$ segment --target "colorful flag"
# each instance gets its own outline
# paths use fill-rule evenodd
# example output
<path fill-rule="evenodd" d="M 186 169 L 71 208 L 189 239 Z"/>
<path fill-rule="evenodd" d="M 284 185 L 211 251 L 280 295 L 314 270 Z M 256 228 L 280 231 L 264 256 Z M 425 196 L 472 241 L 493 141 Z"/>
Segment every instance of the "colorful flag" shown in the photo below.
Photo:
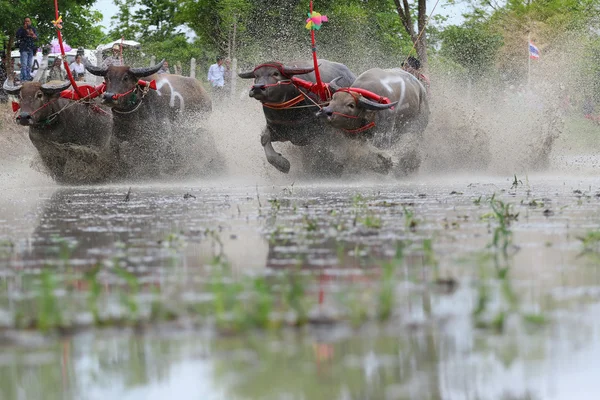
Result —
<path fill-rule="evenodd" d="M 529 55 L 531 59 L 539 59 L 540 57 L 539 49 L 530 41 L 529 44 Z"/>

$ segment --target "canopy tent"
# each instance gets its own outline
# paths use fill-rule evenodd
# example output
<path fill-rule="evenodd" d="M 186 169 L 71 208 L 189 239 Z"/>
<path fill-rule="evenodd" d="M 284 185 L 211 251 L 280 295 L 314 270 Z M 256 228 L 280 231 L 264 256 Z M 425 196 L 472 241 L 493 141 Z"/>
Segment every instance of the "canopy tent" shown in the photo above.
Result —
<path fill-rule="evenodd" d="M 101 51 L 110 50 L 115 44 L 119 45 L 123 45 L 123 47 L 132 47 L 137 49 L 141 49 L 141 44 L 138 42 L 131 40 L 120 40 L 120 39 L 108 43 L 99 45 L 96 49 Z"/>

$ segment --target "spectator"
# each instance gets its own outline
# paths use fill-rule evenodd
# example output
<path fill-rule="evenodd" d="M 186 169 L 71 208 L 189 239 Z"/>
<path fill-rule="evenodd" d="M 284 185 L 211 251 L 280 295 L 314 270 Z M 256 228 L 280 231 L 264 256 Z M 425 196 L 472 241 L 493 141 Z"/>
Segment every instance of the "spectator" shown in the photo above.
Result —
<path fill-rule="evenodd" d="M 167 60 L 165 60 L 161 68 L 158 72 L 158 74 L 170 74 L 169 65 Z"/>
<path fill-rule="evenodd" d="M 85 67 L 82 61 L 82 56 L 78 54 L 77 53 L 75 60 L 70 66 L 71 72 L 72 70 L 73 78 L 77 81 L 84 81 L 85 79 Z"/>
<path fill-rule="evenodd" d="M 53 64 L 49 70 L 47 82 L 54 81 L 63 81 L 66 79 L 66 75 L 64 71 L 62 70 L 61 65 L 62 60 L 61 57 L 57 57 L 56 59 L 55 57 Z"/>
<path fill-rule="evenodd" d="M 103 63 L 102 64 L 103 67 L 115 66 L 119 66 L 123 64 L 122 62 L 121 55 L 121 47 L 119 44 L 115 43 L 112 47 L 112 55 L 111 55 L 104 59 Z"/>
<path fill-rule="evenodd" d="M 20 77 L 21 81 L 32 81 L 33 79 L 32 74 L 31 76 L 34 55 L 37 49 L 35 42 L 37 39 L 37 30 L 32 26 L 30 17 L 26 17 L 24 20 L 24 25 L 17 30 L 16 37 L 19 42 L 20 59 L 21 67 L 21 75 Z"/>
<path fill-rule="evenodd" d="M 207 78 L 213 88 L 218 91 L 222 90 L 224 86 L 224 75 L 225 69 L 223 65 L 223 57 L 217 55 L 216 59 L 216 63 L 210 66 L 208 73 L 208 77 Z"/>

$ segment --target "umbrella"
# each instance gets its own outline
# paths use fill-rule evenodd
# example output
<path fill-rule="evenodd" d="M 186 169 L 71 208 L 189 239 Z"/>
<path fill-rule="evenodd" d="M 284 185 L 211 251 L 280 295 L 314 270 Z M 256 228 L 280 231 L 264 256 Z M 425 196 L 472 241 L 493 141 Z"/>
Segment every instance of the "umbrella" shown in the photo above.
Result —
<path fill-rule="evenodd" d="M 111 49 L 114 44 L 122 45 L 125 47 L 131 47 L 139 49 L 140 47 L 140 43 L 136 41 L 130 40 L 123 40 L 123 41 L 119 39 L 106 44 L 99 45 L 96 50 L 102 50 L 102 51 L 106 50 Z"/>
<path fill-rule="evenodd" d="M 61 53 L 60 45 L 59 44 L 58 39 L 53 39 L 51 43 L 50 53 Z M 65 42 L 63 42 L 65 52 L 72 50 L 71 46 L 70 46 Z"/>

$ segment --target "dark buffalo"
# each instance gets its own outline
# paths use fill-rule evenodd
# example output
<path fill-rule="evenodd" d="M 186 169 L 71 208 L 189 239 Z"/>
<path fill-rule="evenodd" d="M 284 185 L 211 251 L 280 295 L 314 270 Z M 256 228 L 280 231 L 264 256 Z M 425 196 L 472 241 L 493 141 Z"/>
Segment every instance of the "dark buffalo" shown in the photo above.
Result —
<path fill-rule="evenodd" d="M 154 178 L 164 175 L 178 175 L 188 173 L 190 164 L 197 164 L 198 151 L 206 151 L 207 135 L 199 135 L 194 126 L 196 121 L 209 115 L 212 109 L 211 99 L 198 81 L 192 78 L 167 74 L 156 74 L 162 66 L 163 61 L 154 66 L 143 68 L 132 68 L 128 66 L 110 66 L 106 68 L 85 65 L 90 74 L 105 77 L 106 90 L 102 98 L 103 104 L 112 109 L 114 125 L 113 133 L 119 144 L 119 155 L 125 176 L 139 178 Z M 156 90 L 152 90 L 143 82 L 142 78 L 148 82 L 156 80 Z"/>
<path fill-rule="evenodd" d="M 418 154 L 417 143 L 428 123 L 429 117 L 429 109 L 426 90 L 419 80 L 409 73 L 400 69 L 385 69 L 373 68 L 360 75 L 349 88 L 340 88 L 336 79 L 330 86 L 335 92 L 329 105 L 321 110 L 318 115 L 332 126 L 344 131 L 348 135 L 368 139 L 377 147 L 381 149 L 390 149 L 406 135 L 411 135 L 412 143 L 407 152 L 405 148 L 399 162 L 399 172 L 409 173 L 419 168 L 420 158 Z M 383 104 L 375 98 L 370 99 L 367 93 L 362 93 L 360 89 L 388 99 L 389 104 Z"/>
<path fill-rule="evenodd" d="M 307 90 L 294 85 L 291 79 L 295 76 L 306 81 L 316 82 L 314 69 L 311 63 L 291 63 L 286 65 L 276 62 L 270 62 L 257 66 L 254 70 L 240 73 L 240 77 L 246 79 L 254 79 L 249 95 L 262 103 L 266 122 L 266 126 L 261 135 L 261 143 L 264 148 L 268 162 L 280 171 L 287 173 L 290 168 L 290 162 L 273 148 L 272 142 L 284 142 L 288 141 L 297 146 L 313 145 L 314 153 L 319 153 L 322 159 L 331 159 L 331 155 L 324 146 L 320 145 L 323 140 L 327 141 L 334 133 L 327 125 L 314 116 L 319 109 L 316 104 L 321 102 L 315 94 Z M 327 83 L 339 76 L 339 84 L 348 86 L 354 81 L 355 76 L 345 65 L 325 60 L 318 60 L 321 77 L 323 82 Z M 314 157 L 319 157 L 319 154 L 310 154 Z"/>
<path fill-rule="evenodd" d="M 29 128 L 29 137 L 39 154 L 45 169 L 59 183 L 77 184 L 96 183 L 112 179 L 114 162 L 111 142 L 112 118 L 109 112 L 94 104 L 74 101 L 59 97 L 60 93 L 70 86 L 70 82 L 52 82 L 44 84 L 37 82 L 26 82 L 17 86 L 10 86 L 6 80 L 3 87 L 6 92 L 19 97 L 20 108 L 16 118 L 18 123 Z"/>

